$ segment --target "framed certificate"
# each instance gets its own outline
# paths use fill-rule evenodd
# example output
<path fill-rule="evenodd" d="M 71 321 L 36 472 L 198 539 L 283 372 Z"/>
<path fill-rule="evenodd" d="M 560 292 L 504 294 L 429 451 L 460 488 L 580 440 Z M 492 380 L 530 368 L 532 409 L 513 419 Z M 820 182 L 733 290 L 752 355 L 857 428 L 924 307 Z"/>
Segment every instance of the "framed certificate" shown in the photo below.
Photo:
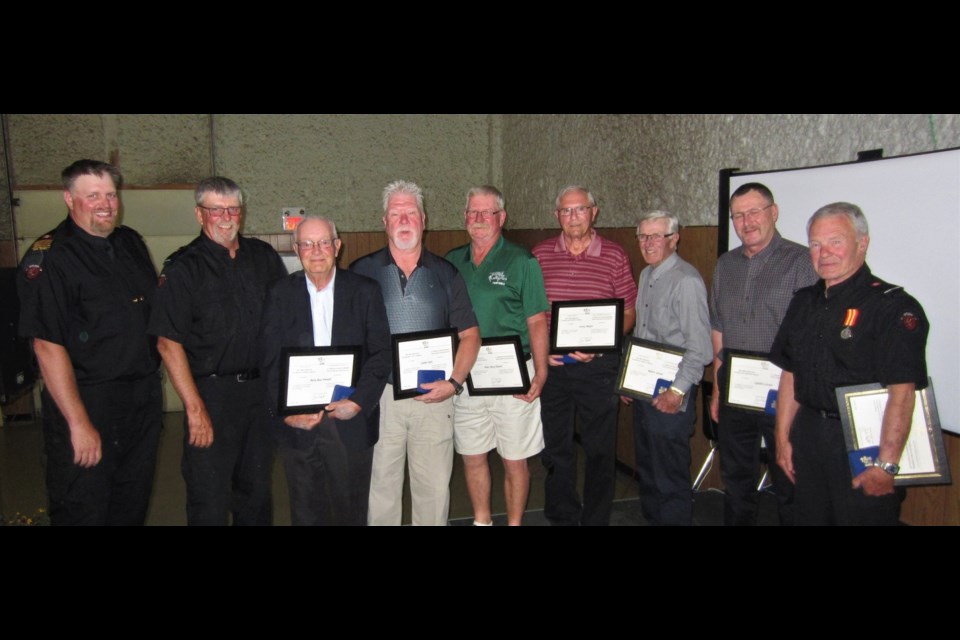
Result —
<path fill-rule="evenodd" d="M 651 402 L 660 388 L 668 388 L 675 378 L 685 349 L 632 337 L 628 337 L 624 356 L 621 362 L 616 391 L 619 394 Z M 688 402 L 685 396 L 684 403 Z"/>
<path fill-rule="evenodd" d="M 576 351 L 591 353 L 619 353 L 622 345 L 623 333 L 623 315 L 624 303 L 623 299 L 554 301 L 552 305 L 551 321 L 550 352 L 556 354 L 564 354 Z"/>
<path fill-rule="evenodd" d="M 278 413 L 284 416 L 322 411 L 328 403 L 332 402 L 335 386 L 354 387 L 359 375 L 359 359 L 361 351 L 359 346 L 347 347 L 285 347 L 281 349 Z"/>
<path fill-rule="evenodd" d="M 938 484 L 951 484 L 951 479 L 931 380 L 925 390 L 917 390 L 910 432 L 899 462 L 900 470 L 894 483 L 899 486 Z M 837 388 L 836 393 L 844 436 L 854 475 L 858 475 L 865 467 L 870 465 L 878 454 L 883 416 L 888 396 L 887 390 L 878 383 Z"/>
<path fill-rule="evenodd" d="M 466 381 L 470 395 L 479 396 L 525 394 L 530 389 L 530 382 L 520 337 L 516 335 L 512 336 L 483 338 L 476 361 Z"/>
<path fill-rule="evenodd" d="M 771 414 L 775 413 L 776 399 L 782 370 L 768 360 L 768 353 L 725 349 L 723 367 L 726 369 L 721 397 L 725 405 L 745 410 Z"/>
<path fill-rule="evenodd" d="M 420 395 L 419 384 L 424 381 L 445 380 L 451 377 L 456 349 L 457 333 L 453 328 L 440 330 L 398 334 L 392 335 L 393 379 L 393 391 L 395 400 L 410 398 Z"/>

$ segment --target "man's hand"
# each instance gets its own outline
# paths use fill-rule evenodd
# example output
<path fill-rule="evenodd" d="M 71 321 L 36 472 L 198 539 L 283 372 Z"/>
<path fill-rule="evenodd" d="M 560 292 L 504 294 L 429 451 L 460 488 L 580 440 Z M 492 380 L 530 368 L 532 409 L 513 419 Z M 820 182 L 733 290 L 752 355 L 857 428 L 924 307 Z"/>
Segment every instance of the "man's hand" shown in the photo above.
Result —
<path fill-rule="evenodd" d="M 546 380 L 546 374 L 542 376 L 536 374 L 530 383 L 530 388 L 526 394 L 514 394 L 514 398 L 522 400 L 528 403 L 530 403 L 540 396 L 544 384 Z"/>
<path fill-rule="evenodd" d="M 620 395 L 620 399 L 623 404 L 628 405 L 632 404 L 633 400 L 633 398 L 628 396 Z"/>
<path fill-rule="evenodd" d="M 300 414 L 288 416 L 284 418 L 285 424 L 294 428 L 305 430 L 311 430 L 322 421 L 325 412 L 320 412 L 315 414 Z"/>
<path fill-rule="evenodd" d="M 862 489 L 865 495 L 877 497 L 890 494 L 894 492 L 894 477 L 888 473 L 877 467 L 870 467 L 855 477 L 852 482 L 853 489 Z"/>
<path fill-rule="evenodd" d="M 777 459 L 777 463 L 781 468 L 789 480 L 794 484 L 796 483 L 795 472 L 792 457 L 792 444 L 788 441 L 782 441 L 778 440 L 776 445 Z"/>
<path fill-rule="evenodd" d="M 710 415 L 715 423 L 719 424 L 720 391 L 716 383 L 710 401 Z"/>
<path fill-rule="evenodd" d="M 339 420 L 350 420 L 361 412 L 361 407 L 356 403 L 349 399 L 343 399 L 326 404 L 325 412 L 332 418 Z"/>
<path fill-rule="evenodd" d="M 452 383 L 447 380 L 438 380 L 438 381 L 422 384 L 421 387 L 428 390 L 428 393 L 422 394 L 414 397 L 415 400 L 426 403 L 436 403 L 444 401 L 454 395 L 456 390 Z"/>
<path fill-rule="evenodd" d="M 586 353 L 577 351 L 569 353 L 566 355 L 581 363 L 586 363 L 591 361 L 595 358 L 596 354 L 590 353 Z M 563 355 L 549 355 L 549 362 L 550 366 L 562 366 L 566 363 L 562 362 Z"/>
<path fill-rule="evenodd" d="M 683 397 L 669 390 L 659 394 L 652 402 L 652 406 L 663 413 L 670 414 L 677 414 L 683 401 Z"/>
<path fill-rule="evenodd" d="M 187 412 L 189 440 L 188 441 L 189 445 L 200 448 L 206 448 L 212 446 L 214 439 L 214 434 L 211 420 L 204 406 L 201 404 L 200 408 Z"/>
<path fill-rule="evenodd" d="M 102 445 L 100 435 L 93 425 L 88 423 L 70 427 L 71 444 L 74 451 L 74 463 L 85 468 L 90 468 L 97 465 L 102 460 Z"/>

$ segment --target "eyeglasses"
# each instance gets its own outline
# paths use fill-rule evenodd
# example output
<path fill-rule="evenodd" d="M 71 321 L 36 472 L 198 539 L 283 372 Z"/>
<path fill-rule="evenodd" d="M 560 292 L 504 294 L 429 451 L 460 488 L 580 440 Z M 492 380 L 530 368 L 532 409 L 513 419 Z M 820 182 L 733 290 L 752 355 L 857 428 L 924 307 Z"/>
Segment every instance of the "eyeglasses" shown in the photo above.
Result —
<path fill-rule="evenodd" d="M 307 253 L 311 253 L 316 247 L 323 251 L 328 251 L 332 247 L 333 247 L 337 239 L 319 239 L 321 240 L 314 241 L 308 240 L 295 243 L 294 244 L 300 252 Z"/>
<path fill-rule="evenodd" d="M 754 219 L 760 216 L 761 213 L 773 206 L 774 202 L 764 207 L 755 208 L 742 212 L 738 212 L 731 214 L 730 218 L 737 223 L 743 222 L 742 221 L 747 218 Z"/>
<path fill-rule="evenodd" d="M 237 206 L 227 207 L 208 207 L 201 205 L 198 206 L 204 210 L 213 218 L 219 218 L 225 215 L 233 217 L 239 217 L 242 212 L 242 207 Z"/>
<path fill-rule="evenodd" d="M 557 213 L 562 217 L 568 217 L 575 214 L 578 216 L 583 216 L 594 207 L 580 204 L 580 206 L 557 209 Z"/>
<path fill-rule="evenodd" d="M 641 243 L 645 242 L 658 243 L 669 237 L 673 236 L 676 232 L 665 234 L 637 234 L 638 241 Z"/>
<path fill-rule="evenodd" d="M 485 210 L 481 211 L 477 210 L 465 210 L 465 216 L 469 219 L 473 219 L 490 220 L 501 212 L 501 210 Z"/>

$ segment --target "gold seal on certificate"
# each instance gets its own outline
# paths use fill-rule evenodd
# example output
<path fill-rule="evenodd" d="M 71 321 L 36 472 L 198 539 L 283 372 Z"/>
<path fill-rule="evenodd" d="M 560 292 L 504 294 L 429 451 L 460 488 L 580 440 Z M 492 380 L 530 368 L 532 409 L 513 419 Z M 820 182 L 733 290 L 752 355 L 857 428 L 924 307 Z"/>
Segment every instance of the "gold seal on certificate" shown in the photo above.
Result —
<path fill-rule="evenodd" d="M 554 301 L 552 305 L 551 322 L 550 351 L 555 354 L 564 354 L 577 351 L 592 353 L 619 353 L 622 344 L 623 332 L 623 315 L 624 303 L 623 299 L 599 299 L 588 300 Z"/>
<path fill-rule="evenodd" d="M 668 388 L 675 378 L 685 350 L 674 346 L 654 342 L 629 336 L 627 340 L 627 348 L 621 363 L 616 390 L 618 394 L 648 401 L 652 401 L 658 388 Z M 682 408 L 686 407 L 688 396 L 684 398 Z"/>
<path fill-rule="evenodd" d="M 359 375 L 358 363 L 361 350 L 359 346 L 339 346 L 335 347 L 286 347 L 281 349 L 280 390 L 278 401 L 278 415 L 290 415 L 320 412 L 329 403 L 334 401 L 334 392 L 336 387 L 350 388 L 355 385 Z"/>
<path fill-rule="evenodd" d="M 526 394 L 529 390 L 530 384 L 526 361 L 529 357 L 524 357 L 520 336 L 512 336 L 483 338 L 476 361 L 467 380 L 469 393 L 474 396 Z"/>
<path fill-rule="evenodd" d="M 895 478 L 895 485 L 900 486 L 951 484 L 951 479 L 933 387 L 931 379 L 926 389 L 916 391 L 910 432 L 899 461 L 899 471 Z M 878 454 L 883 416 L 888 396 L 887 390 L 879 383 L 836 388 L 836 394 L 844 436 L 852 471 L 855 475 L 874 463 Z"/>
<path fill-rule="evenodd" d="M 423 392 L 417 389 L 422 382 L 429 382 L 448 379 L 452 374 L 458 333 L 453 329 L 396 334 L 392 336 L 393 376 L 393 392 L 395 400 L 415 397 Z"/>
<path fill-rule="evenodd" d="M 768 360 L 768 353 L 725 349 L 723 353 L 723 366 L 725 373 L 722 377 L 725 384 L 721 398 L 726 405 L 748 411 L 760 412 L 775 415 L 776 399 L 782 370 Z"/>

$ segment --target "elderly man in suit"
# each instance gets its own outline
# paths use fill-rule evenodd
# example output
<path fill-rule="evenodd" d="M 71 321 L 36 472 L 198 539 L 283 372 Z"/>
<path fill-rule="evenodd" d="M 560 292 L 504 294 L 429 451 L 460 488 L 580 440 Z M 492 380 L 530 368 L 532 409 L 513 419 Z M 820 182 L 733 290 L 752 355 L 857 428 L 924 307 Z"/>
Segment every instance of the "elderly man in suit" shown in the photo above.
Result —
<path fill-rule="evenodd" d="M 294 244 L 304 269 L 277 282 L 269 292 L 260 336 L 268 388 L 268 409 L 273 417 L 270 427 L 279 441 L 279 450 L 284 461 L 289 487 L 293 525 L 366 525 L 374 445 L 379 439 L 379 403 L 390 369 L 390 330 L 380 288 L 377 282 L 335 266 L 341 245 L 333 220 L 311 215 L 300 222 L 294 233 Z M 282 417 L 277 415 L 282 347 L 346 346 L 359 347 L 358 379 L 349 397 L 328 403 L 323 411 Z"/>

